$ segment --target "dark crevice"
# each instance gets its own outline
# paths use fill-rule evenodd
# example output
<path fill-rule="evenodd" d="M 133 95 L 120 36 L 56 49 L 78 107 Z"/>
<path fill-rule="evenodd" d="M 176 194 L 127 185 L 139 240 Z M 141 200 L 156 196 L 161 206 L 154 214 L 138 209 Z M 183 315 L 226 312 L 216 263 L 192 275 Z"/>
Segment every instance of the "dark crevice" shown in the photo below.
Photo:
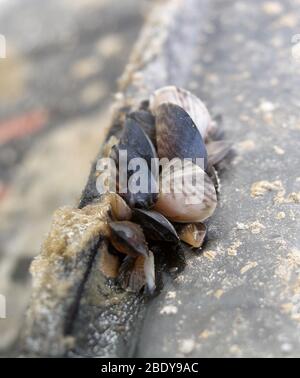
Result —
<path fill-rule="evenodd" d="M 76 293 L 75 299 L 68 312 L 67 315 L 65 322 L 64 331 L 64 335 L 68 336 L 72 334 L 74 322 L 78 313 L 80 303 L 84 289 L 85 285 L 87 281 L 93 265 L 97 252 L 98 251 L 101 244 L 102 241 L 103 243 L 103 238 L 100 238 L 98 242 L 92 249 L 92 254 L 85 273 L 83 278 L 78 288 L 77 295 Z"/>

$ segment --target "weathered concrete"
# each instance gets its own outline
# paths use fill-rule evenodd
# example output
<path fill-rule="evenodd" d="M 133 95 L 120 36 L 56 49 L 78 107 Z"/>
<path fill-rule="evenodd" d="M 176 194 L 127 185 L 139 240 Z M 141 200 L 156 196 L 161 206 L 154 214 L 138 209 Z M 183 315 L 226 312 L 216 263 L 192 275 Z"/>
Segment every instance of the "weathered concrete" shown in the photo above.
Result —
<path fill-rule="evenodd" d="M 221 177 L 222 187 L 219 208 L 210 222 L 209 241 L 201 255 L 191 257 L 187 267 L 181 275 L 173 281 L 168 280 L 161 295 L 153 300 L 148 309 L 139 343 L 137 355 L 145 357 L 197 356 L 206 357 L 244 356 L 249 357 L 300 356 L 300 288 L 299 284 L 300 250 L 299 222 L 300 208 L 300 179 L 299 175 L 300 123 L 299 109 L 300 63 L 291 60 L 291 37 L 300 31 L 299 1 L 264 2 L 258 1 L 212 1 L 214 17 L 208 21 L 209 28 L 198 50 L 198 63 L 190 69 L 195 73 L 189 85 L 208 105 L 213 114 L 221 114 L 227 137 L 235 143 L 238 155 Z"/>

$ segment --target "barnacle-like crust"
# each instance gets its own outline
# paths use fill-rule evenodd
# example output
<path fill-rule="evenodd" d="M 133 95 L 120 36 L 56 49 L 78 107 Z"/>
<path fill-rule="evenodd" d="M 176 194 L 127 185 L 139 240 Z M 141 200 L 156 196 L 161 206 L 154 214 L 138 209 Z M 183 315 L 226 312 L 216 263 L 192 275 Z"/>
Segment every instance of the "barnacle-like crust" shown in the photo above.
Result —
<path fill-rule="evenodd" d="M 93 256 L 97 253 L 97 247 L 107 234 L 107 221 L 109 217 L 110 203 L 106 199 L 96 204 L 92 204 L 80 209 L 69 207 L 63 207 L 57 210 L 54 214 L 50 231 L 42 247 L 41 253 L 33 262 L 30 269 L 33 277 L 33 287 L 31 303 L 27 315 L 28 329 L 31 333 L 26 337 L 26 348 L 39 355 L 51 351 L 55 355 L 60 355 L 64 353 L 65 348 L 70 347 L 70 338 L 64 335 L 68 320 L 62 316 L 66 310 L 74 307 L 89 266 L 93 260 Z M 37 345 L 34 341 L 36 335 L 40 336 L 44 330 L 48 330 L 42 342 Z M 54 350 L 50 347 L 54 344 L 58 347 Z"/>
<path fill-rule="evenodd" d="M 55 211 L 51 228 L 49 233 L 43 245 L 42 252 L 42 256 L 48 259 L 60 257 L 67 258 L 65 259 L 71 258 L 78 249 L 83 249 L 86 244 L 89 240 L 97 238 L 99 234 L 107 235 L 107 222 L 109 215 L 110 205 L 109 200 L 90 205 L 80 209 L 69 207 L 62 207 Z M 32 265 L 31 272 L 35 272 L 38 259 L 36 259 Z"/>

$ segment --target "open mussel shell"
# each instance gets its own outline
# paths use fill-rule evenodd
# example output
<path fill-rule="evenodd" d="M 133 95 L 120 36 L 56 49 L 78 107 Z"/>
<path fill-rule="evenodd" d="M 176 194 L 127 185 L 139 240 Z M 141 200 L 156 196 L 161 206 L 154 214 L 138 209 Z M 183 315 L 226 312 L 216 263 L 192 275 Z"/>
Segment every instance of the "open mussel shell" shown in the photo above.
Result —
<path fill-rule="evenodd" d="M 206 170 L 207 160 L 207 153 L 205 145 L 201 135 L 188 113 L 179 106 L 169 103 L 168 104 L 164 103 L 156 108 L 156 132 L 157 150 L 159 158 L 167 158 L 170 160 L 176 157 L 182 159 L 192 159 L 194 162 Z"/>
<path fill-rule="evenodd" d="M 146 256 L 133 257 L 127 256 L 122 263 L 120 267 L 119 272 L 118 280 L 123 289 L 130 291 L 139 292 L 144 286 L 151 295 L 155 289 L 155 276 L 154 257 L 151 251 L 149 251 L 149 256 L 145 257 Z"/>
<path fill-rule="evenodd" d="M 202 222 L 213 214 L 217 205 L 217 199 L 215 187 L 207 174 L 198 166 L 189 161 L 185 161 L 181 167 L 176 160 L 174 166 L 174 159 L 162 169 L 159 195 L 157 201 L 154 206 L 154 210 L 162 214 L 171 221 L 182 223 L 187 223 Z"/>
<path fill-rule="evenodd" d="M 109 226 L 111 234 L 110 236 L 110 240 L 113 246 L 120 252 L 128 255 L 133 257 L 137 257 L 141 255 L 148 256 L 149 252 L 148 246 L 142 229 L 140 226 L 132 222 L 126 221 L 119 221 L 117 222 L 110 222 Z"/>
<path fill-rule="evenodd" d="M 219 140 L 221 141 L 214 141 L 210 142 L 206 145 L 208 156 L 208 166 L 211 167 L 221 162 L 230 152 L 232 148 L 232 143 L 231 143 L 227 141 Z"/>
<path fill-rule="evenodd" d="M 207 229 L 204 223 L 190 223 L 188 224 L 182 225 L 178 231 L 178 232 L 180 239 L 189 245 L 194 248 L 200 248 L 203 244 L 207 233 Z"/>
<path fill-rule="evenodd" d="M 114 159 L 116 160 L 118 168 L 118 192 L 126 201 L 132 207 L 139 207 L 146 208 L 151 206 L 155 202 L 157 195 L 158 160 L 155 148 L 149 138 L 136 120 L 127 116 L 122 134 L 119 143 L 114 150 Z"/>
<path fill-rule="evenodd" d="M 154 240 L 160 241 L 171 242 L 175 243 L 178 242 L 179 238 L 175 229 L 173 225 L 161 214 L 155 211 L 151 210 L 134 209 L 133 214 L 133 220 L 138 223 L 142 227 L 147 238 Z"/>
<path fill-rule="evenodd" d="M 197 127 L 204 141 L 207 135 L 207 130 L 211 122 L 211 118 L 207 109 L 204 103 L 196 96 L 190 92 L 184 89 L 173 86 L 167 86 L 161 88 L 157 90 L 151 95 L 150 100 L 150 110 L 156 115 L 159 106 L 164 103 L 171 103 L 179 106 L 185 110 L 190 116 Z"/>

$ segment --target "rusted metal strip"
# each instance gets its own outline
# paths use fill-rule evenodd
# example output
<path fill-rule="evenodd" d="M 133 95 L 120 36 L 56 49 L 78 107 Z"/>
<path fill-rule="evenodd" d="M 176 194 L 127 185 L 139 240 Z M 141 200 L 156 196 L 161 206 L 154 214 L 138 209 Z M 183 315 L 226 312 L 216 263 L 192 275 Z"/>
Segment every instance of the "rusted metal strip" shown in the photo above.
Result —
<path fill-rule="evenodd" d="M 39 356 L 66 356 L 121 357 L 133 355 L 137 339 L 137 334 L 146 308 L 143 297 L 120 290 L 109 284 L 99 270 L 99 261 L 106 246 L 103 236 L 108 207 L 106 203 L 93 203 L 99 196 L 96 187 L 96 160 L 92 167 L 89 179 L 81 199 L 78 209 L 68 208 L 59 209 L 55 214 L 51 229 L 40 254 L 33 263 L 31 270 L 33 277 L 33 292 L 26 319 L 22 343 L 24 355 Z M 209 10 L 208 1 L 190 0 L 157 1 L 154 6 L 143 29 L 123 75 L 120 80 L 120 90 L 114 108 L 114 114 L 119 114 L 120 109 L 125 106 L 135 107 L 137 103 L 147 98 L 154 89 L 169 84 L 184 86 L 190 74 L 190 69 L 201 32 L 202 19 L 206 17 Z M 108 135 L 118 134 L 121 128 L 115 115 Z"/>

